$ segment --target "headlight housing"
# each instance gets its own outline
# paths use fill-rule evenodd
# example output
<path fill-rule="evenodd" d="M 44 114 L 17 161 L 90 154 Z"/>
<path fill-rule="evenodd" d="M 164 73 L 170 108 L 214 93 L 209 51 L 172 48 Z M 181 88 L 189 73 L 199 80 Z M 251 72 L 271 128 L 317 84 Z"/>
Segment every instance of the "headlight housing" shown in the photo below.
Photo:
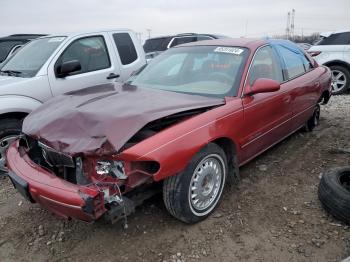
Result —
<path fill-rule="evenodd" d="M 126 179 L 127 177 L 125 171 L 125 163 L 122 161 L 102 160 L 101 161 L 97 161 L 95 168 L 96 173 L 99 175 L 109 175 L 114 178 L 122 179 Z"/>

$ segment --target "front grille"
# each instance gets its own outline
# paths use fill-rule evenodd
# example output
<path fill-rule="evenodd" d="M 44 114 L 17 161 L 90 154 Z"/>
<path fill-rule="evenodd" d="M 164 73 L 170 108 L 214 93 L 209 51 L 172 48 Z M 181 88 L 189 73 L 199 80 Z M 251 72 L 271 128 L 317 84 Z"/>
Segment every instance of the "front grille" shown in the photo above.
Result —
<path fill-rule="evenodd" d="M 62 153 L 28 136 L 22 136 L 20 142 L 20 146 L 27 148 L 27 152 L 30 159 L 37 164 L 53 173 L 53 174 L 66 180 L 73 183 L 77 183 L 76 182 L 77 171 L 74 158 L 68 155 Z M 82 172 L 81 167 L 78 172 Z"/>

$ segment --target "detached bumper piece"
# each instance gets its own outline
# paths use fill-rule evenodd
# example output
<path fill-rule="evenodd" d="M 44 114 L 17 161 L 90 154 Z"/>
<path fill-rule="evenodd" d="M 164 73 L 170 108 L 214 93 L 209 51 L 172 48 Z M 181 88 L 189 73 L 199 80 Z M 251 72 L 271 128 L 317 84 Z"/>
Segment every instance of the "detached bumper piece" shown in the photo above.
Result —
<path fill-rule="evenodd" d="M 23 179 L 19 176 L 18 176 L 14 173 L 10 171 L 9 173 L 8 171 L 8 175 L 13 185 L 24 198 L 33 203 L 35 203 L 29 192 L 29 190 L 28 183 Z"/>
<path fill-rule="evenodd" d="M 113 224 L 122 219 L 124 219 L 128 216 L 135 212 L 135 202 L 130 199 L 126 197 L 122 197 L 120 202 L 113 202 L 110 206 L 109 210 L 104 214 L 104 219 L 108 222 L 112 224 Z M 124 222 L 126 223 L 126 219 Z"/>

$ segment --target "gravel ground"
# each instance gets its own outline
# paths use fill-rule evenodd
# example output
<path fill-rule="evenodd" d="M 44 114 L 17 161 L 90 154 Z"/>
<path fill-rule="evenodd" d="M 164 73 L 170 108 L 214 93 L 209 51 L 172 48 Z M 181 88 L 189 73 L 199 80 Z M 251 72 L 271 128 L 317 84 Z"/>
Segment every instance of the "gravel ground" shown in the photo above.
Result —
<path fill-rule="evenodd" d="M 336 154 L 333 149 L 342 148 L 350 148 L 350 95 L 332 97 L 328 106 L 322 106 L 321 125 L 311 133 L 298 132 L 248 164 L 241 169 L 242 180 L 239 185 L 226 188 L 221 204 L 213 215 L 201 223 L 189 226 L 174 219 L 166 212 L 160 195 L 150 199 L 129 218 L 129 228 L 124 230 L 120 224 L 106 225 L 101 222 L 90 224 L 77 221 L 66 221 L 60 220 L 38 206 L 26 202 L 12 187 L 8 178 L 0 178 L 0 261 L 173 261 L 338 261 L 350 255 L 350 236 L 349 227 L 335 220 L 323 210 L 317 198 L 317 187 L 323 172 L 330 167 L 350 165 L 350 155 Z"/>

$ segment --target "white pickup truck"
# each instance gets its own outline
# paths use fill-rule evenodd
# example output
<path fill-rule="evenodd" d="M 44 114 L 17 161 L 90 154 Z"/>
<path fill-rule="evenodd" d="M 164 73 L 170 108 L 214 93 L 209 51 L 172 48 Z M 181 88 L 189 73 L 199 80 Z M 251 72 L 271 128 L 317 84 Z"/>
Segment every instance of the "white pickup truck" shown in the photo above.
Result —
<path fill-rule="evenodd" d="M 86 32 L 45 36 L 32 41 L 23 47 L 13 56 L 4 61 L 0 68 L 0 175 L 6 172 L 5 161 L 5 151 L 9 145 L 20 132 L 23 118 L 33 110 L 52 97 L 70 91 L 85 87 L 117 81 L 123 82 L 135 71 L 146 64 L 144 51 L 140 42 L 131 30 L 113 30 Z"/>

